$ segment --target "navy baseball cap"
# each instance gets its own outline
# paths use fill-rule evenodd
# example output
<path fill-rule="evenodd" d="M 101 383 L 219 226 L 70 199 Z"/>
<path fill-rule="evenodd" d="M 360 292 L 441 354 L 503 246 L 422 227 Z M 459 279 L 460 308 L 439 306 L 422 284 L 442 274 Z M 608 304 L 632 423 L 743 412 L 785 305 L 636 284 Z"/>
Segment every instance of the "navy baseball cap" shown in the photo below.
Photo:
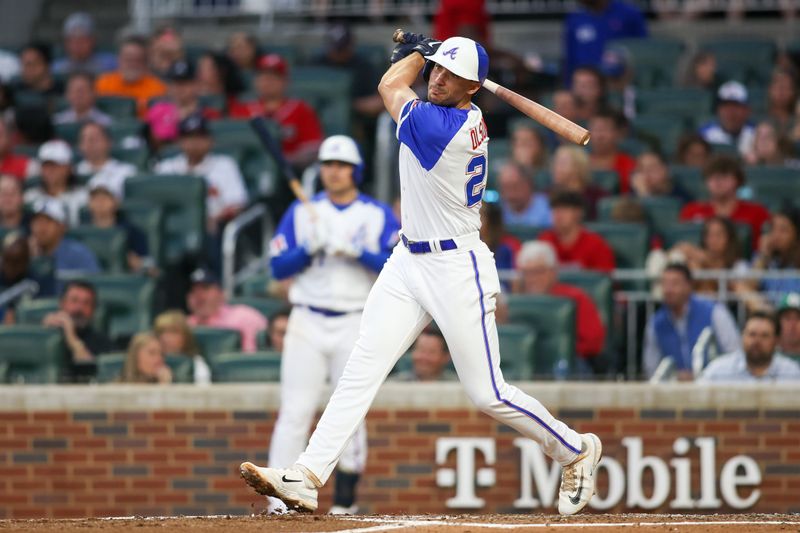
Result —
<path fill-rule="evenodd" d="M 201 267 L 193 271 L 190 276 L 191 284 L 193 285 L 197 284 L 212 285 L 219 285 L 219 278 L 209 269 Z"/>
<path fill-rule="evenodd" d="M 199 113 L 193 113 L 182 120 L 179 125 L 179 133 L 181 136 L 186 135 L 210 135 L 206 119 Z"/>
<path fill-rule="evenodd" d="M 191 64 L 186 61 L 180 60 L 173 63 L 169 68 L 166 74 L 167 80 L 172 82 L 189 81 L 193 80 L 195 76 L 195 71 Z"/>

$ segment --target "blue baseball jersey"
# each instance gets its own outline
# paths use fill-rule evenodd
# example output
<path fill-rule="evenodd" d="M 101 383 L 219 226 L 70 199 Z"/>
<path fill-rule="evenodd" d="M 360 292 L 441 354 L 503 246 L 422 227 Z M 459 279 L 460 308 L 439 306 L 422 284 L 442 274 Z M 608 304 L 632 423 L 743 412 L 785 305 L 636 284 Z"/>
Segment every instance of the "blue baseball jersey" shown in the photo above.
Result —
<path fill-rule="evenodd" d="M 397 241 L 399 225 L 394 215 L 388 206 L 362 194 L 352 203 L 344 205 L 334 204 L 323 191 L 311 200 L 314 214 L 300 202 L 294 202 L 283 216 L 270 246 L 272 276 L 278 280 L 296 276 L 289 291 L 289 299 L 292 304 L 312 306 L 345 312 L 361 310 L 378 273 L 382 268 Z M 313 257 L 308 254 L 304 246 L 311 238 L 315 224 L 322 224 L 330 242 L 345 242 L 361 252 L 357 260 L 349 257 L 320 254 Z"/>
<path fill-rule="evenodd" d="M 488 164 L 488 132 L 480 109 L 473 104 L 468 110 L 442 106 L 414 99 L 402 106 L 396 132 L 400 142 L 399 165 L 401 188 L 402 233 L 411 240 L 445 239 L 477 232 L 480 228 L 479 210 L 486 184 Z"/>

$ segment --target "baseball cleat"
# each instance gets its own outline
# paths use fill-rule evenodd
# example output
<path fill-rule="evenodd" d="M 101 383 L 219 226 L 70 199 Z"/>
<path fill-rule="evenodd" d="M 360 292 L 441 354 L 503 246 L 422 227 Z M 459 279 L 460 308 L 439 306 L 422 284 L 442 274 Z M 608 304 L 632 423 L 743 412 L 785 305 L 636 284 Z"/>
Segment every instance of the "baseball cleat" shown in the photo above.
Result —
<path fill-rule="evenodd" d="M 275 497 L 283 501 L 289 509 L 295 509 L 306 512 L 313 512 L 318 508 L 317 497 L 317 489 L 313 482 L 300 470 L 295 468 L 287 469 L 280 469 L 259 467 L 249 462 L 245 462 L 240 465 L 240 475 L 258 494 Z"/>
<path fill-rule="evenodd" d="M 333 505 L 330 509 L 328 513 L 330 515 L 356 515 L 359 509 L 357 505 L 354 504 L 348 507 L 337 505 Z"/>
<path fill-rule="evenodd" d="M 570 464 L 563 467 L 558 506 L 559 513 L 563 515 L 573 515 L 582 510 L 593 496 L 595 489 L 595 480 L 594 475 L 596 467 L 602 454 L 602 445 L 600 440 L 594 433 L 581 434 L 582 446 L 582 451 L 578 458 Z"/>

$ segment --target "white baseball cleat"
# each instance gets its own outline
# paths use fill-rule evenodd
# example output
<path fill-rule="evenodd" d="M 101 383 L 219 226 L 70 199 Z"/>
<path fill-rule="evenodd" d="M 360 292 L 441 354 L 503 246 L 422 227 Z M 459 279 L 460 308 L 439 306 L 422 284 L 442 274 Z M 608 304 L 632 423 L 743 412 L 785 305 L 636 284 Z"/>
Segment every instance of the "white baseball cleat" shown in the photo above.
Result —
<path fill-rule="evenodd" d="M 240 473 L 242 477 L 257 493 L 268 496 L 272 496 L 283 501 L 289 509 L 295 509 L 306 512 L 314 512 L 318 506 L 317 499 L 318 491 L 315 485 L 302 470 L 296 468 L 286 469 L 280 469 L 259 467 L 249 462 L 245 462 L 240 465 Z"/>
<path fill-rule="evenodd" d="M 356 515 L 359 509 L 357 505 L 354 504 L 348 507 L 337 505 L 333 505 L 330 509 L 328 513 L 330 515 Z"/>
<path fill-rule="evenodd" d="M 594 433 L 581 434 L 582 446 L 582 451 L 578 458 L 570 464 L 563 467 L 558 506 L 559 513 L 563 515 L 573 515 L 582 510 L 593 496 L 595 489 L 595 480 L 594 475 L 596 467 L 602 454 L 602 445 L 600 440 Z"/>

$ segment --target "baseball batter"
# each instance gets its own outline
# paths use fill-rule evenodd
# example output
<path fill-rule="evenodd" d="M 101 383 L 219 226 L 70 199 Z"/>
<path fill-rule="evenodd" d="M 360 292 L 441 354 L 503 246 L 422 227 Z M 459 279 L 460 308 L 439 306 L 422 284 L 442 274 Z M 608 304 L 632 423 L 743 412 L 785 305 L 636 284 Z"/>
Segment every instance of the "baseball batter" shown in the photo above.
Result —
<path fill-rule="evenodd" d="M 285 214 L 271 243 L 271 266 L 274 279 L 283 279 L 295 276 L 288 296 L 293 306 L 288 323 L 281 369 L 281 395 L 280 410 L 270 444 L 269 465 L 275 468 L 289 468 L 305 448 L 309 430 L 327 379 L 334 385 L 340 377 L 358 336 L 362 310 L 369 292 L 398 238 L 399 225 L 390 208 L 359 192 L 357 186 L 362 181 L 363 163 L 355 141 L 348 137 L 338 134 L 325 140 L 319 149 L 320 175 L 324 190 L 306 206 L 296 201 Z M 356 511 L 355 496 L 356 483 L 366 463 L 367 441 L 364 423 L 359 423 L 354 429 L 354 435 L 342 452 L 337 471 L 332 514 L 351 514 Z M 282 512 L 280 501 L 270 501 L 270 512 Z"/>
<path fill-rule="evenodd" d="M 416 35 L 413 42 L 396 46 L 393 63 L 378 85 L 387 110 L 397 123 L 397 137 L 400 142 L 400 166 L 402 218 L 401 242 L 396 246 L 368 296 L 357 341 L 334 392 L 307 447 L 290 469 L 260 468 L 247 461 L 239 467 L 243 477 L 258 493 L 276 496 L 290 506 L 311 512 L 317 508 L 317 490 L 327 481 L 347 445 L 360 426 L 383 380 L 422 329 L 434 318 L 446 338 L 457 373 L 468 394 L 478 408 L 537 442 L 545 453 L 563 466 L 559 497 L 559 513 L 572 515 L 583 508 L 594 493 L 594 472 L 601 455 L 601 442 L 594 434 L 579 434 L 552 416 L 540 402 L 503 381 L 494 309 L 500 286 L 492 254 L 479 237 L 479 209 L 486 181 L 488 136 L 481 112 L 471 101 L 488 72 L 488 57 L 483 47 L 468 38 L 452 37 L 442 43 Z M 428 102 L 422 102 L 410 88 L 421 69 L 428 82 Z"/>

